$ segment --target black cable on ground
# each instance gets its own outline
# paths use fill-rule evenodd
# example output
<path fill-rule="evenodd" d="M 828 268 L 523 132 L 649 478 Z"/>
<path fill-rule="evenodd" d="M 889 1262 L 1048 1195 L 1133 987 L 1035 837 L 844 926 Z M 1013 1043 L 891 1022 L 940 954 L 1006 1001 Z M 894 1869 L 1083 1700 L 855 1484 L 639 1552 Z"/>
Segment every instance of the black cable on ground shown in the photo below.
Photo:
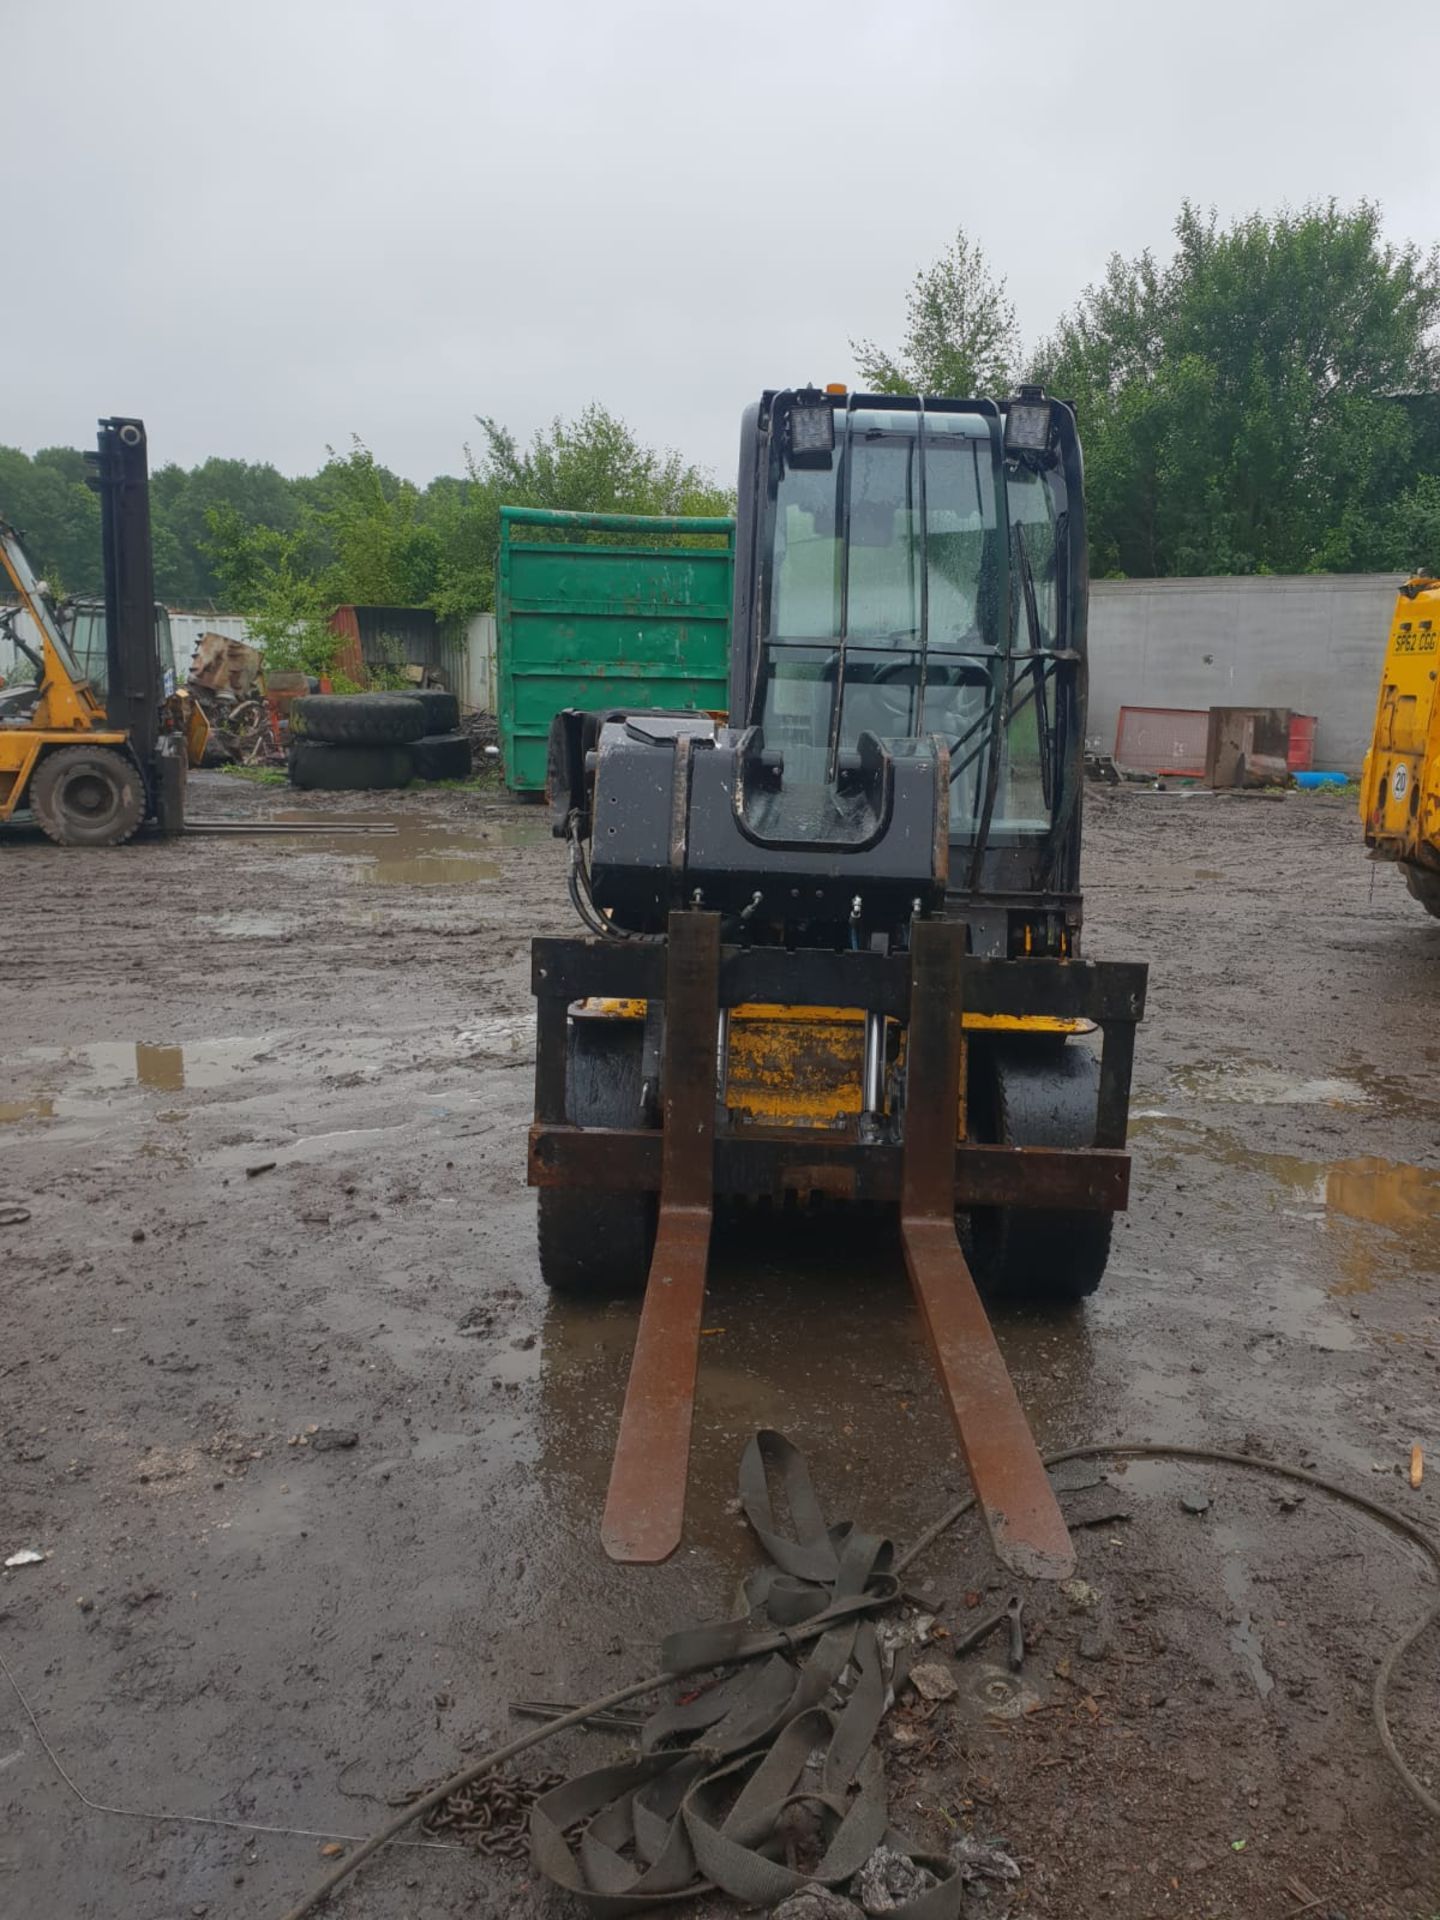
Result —
<path fill-rule="evenodd" d="M 1044 1457 L 1047 1468 L 1075 1460 L 1105 1458 L 1167 1458 L 1246 1468 L 1295 1482 L 1358 1510 L 1416 1546 L 1424 1555 L 1440 1582 L 1440 1545 L 1414 1523 L 1377 1502 L 1303 1469 L 1223 1450 L 1163 1443 L 1143 1444 L 1114 1443 L 1076 1447 Z M 1393 1674 L 1401 1659 L 1440 1615 L 1440 1604 L 1437 1600 L 1413 1627 L 1392 1642 L 1379 1668 L 1372 1694 L 1372 1718 L 1384 1753 L 1406 1789 L 1425 1811 L 1440 1820 L 1440 1800 L 1426 1789 L 1401 1757 L 1390 1730 L 1386 1702 Z M 975 1505 L 973 1494 L 958 1502 L 899 1558 L 894 1571 L 899 1574 Z"/>
<path fill-rule="evenodd" d="M 492 1750 L 401 1810 L 389 1823 L 321 1879 L 282 1920 L 304 1920 L 368 1858 L 450 1796 L 523 1751 L 602 1712 L 672 1682 L 677 1675 L 667 1671 L 636 1681 Z M 1420 1549 L 1440 1582 L 1440 1546 L 1414 1523 L 1366 1497 L 1305 1470 L 1243 1454 L 1204 1447 L 1116 1442 L 1070 1448 L 1045 1457 L 1047 1469 L 1073 1460 L 1111 1458 L 1165 1458 L 1243 1468 L 1290 1480 L 1360 1511 Z M 1440 1601 L 1435 1601 L 1418 1622 L 1392 1642 L 1378 1670 L 1372 1696 L 1372 1715 L 1382 1750 L 1407 1791 L 1430 1816 L 1440 1818 L 1440 1801 L 1425 1788 L 1401 1757 L 1390 1731 L 1386 1701 L 1393 1674 L 1403 1656 L 1440 1616 Z M 816 1639 L 835 1622 L 830 1614 L 746 1644 L 744 1660 Z M 957 1502 L 898 1557 L 893 1570 L 897 1577 L 976 1505 L 973 1494 Z"/>

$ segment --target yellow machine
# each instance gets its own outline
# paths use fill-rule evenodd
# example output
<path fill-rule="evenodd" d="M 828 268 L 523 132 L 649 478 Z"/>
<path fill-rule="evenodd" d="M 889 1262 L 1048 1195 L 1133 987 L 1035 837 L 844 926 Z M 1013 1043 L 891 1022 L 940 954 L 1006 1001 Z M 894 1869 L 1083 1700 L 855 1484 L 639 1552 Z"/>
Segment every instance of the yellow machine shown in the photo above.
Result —
<path fill-rule="evenodd" d="M 1362 776 L 1360 804 L 1365 840 L 1374 858 L 1399 862 L 1411 894 L 1433 915 L 1440 918 L 1440 702 L 1437 698 L 1437 675 L 1440 671 L 1440 578 L 1418 574 L 1400 588 L 1387 646 L 1374 733 Z"/>
<path fill-rule="evenodd" d="M 727 720 L 687 710 L 565 709 L 552 718 L 547 777 L 554 829 L 570 846 L 570 896 L 586 936 L 534 940 L 537 1041 L 531 1159 L 542 1279 L 557 1291 L 598 1300 L 644 1290 L 601 1537 L 613 1559 L 655 1563 L 680 1543 L 712 1224 L 719 1203 L 729 1212 L 855 1205 L 891 1216 L 974 1490 L 1000 1560 L 1026 1577 L 1067 1578 L 1075 1553 L 983 1301 L 1073 1306 L 1099 1287 L 1130 1178 L 1126 1131 L 1135 1035 L 1147 988 L 1144 964 L 1079 957 L 1087 583 L 1082 457 L 1072 409 L 1031 386 L 1006 399 L 854 395 L 835 385 L 766 391 L 742 419 Z"/>
<path fill-rule="evenodd" d="M 111 846 L 127 841 L 148 818 L 168 833 L 182 830 L 186 761 L 202 752 L 208 727 L 198 707 L 184 695 L 165 695 L 156 641 L 148 500 L 148 474 L 143 423 L 131 420 L 102 421 L 94 482 L 102 497 L 107 671 L 103 702 L 77 658 L 13 528 L 0 519 L 0 571 L 20 603 L 3 618 L 6 637 L 34 676 L 0 688 L 0 823 L 27 807 L 46 834 L 61 845 Z M 31 637 L 21 634 L 21 616 L 27 618 Z"/>

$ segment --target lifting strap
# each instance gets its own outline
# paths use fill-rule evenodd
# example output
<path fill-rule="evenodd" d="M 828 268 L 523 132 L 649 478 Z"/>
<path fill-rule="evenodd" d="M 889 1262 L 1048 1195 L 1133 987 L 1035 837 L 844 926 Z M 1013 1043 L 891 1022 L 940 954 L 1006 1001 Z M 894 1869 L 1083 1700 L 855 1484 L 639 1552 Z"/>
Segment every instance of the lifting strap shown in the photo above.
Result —
<path fill-rule="evenodd" d="M 897 1920 L 957 1920 L 962 1881 L 950 1861 L 923 1853 L 889 1824 L 882 1764 L 874 1744 L 890 1690 L 873 1619 L 900 1599 L 890 1543 L 845 1523 L 826 1525 L 803 1456 L 780 1434 L 764 1430 L 749 1441 L 740 1466 L 739 1501 L 768 1562 L 745 1582 L 746 1616 L 671 1635 L 661 1646 L 662 1664 L 677 1676 L 725 1665 L 800 1622 L 825 1630 L 789 1655 L 777 1653 L 697 1694 L 662 1708 L 643 1725 L 638 1758 L 580 1775 L 538 1798 L 531 1814 L 532 1857 L 537 1870 L 599 1916 L 638 1913 L 718 1889 L 747 1906 L 771 1907 L 807 1885 L 843 1886 L 882 1843 L 929 1870 L 934 1882 L 893 1908 Z M 792 1807 L 809 1807 L 818 1821 L 820 1857 L 807 1872 L 788 1865 L 784 1830 Z M 772 1473 L 782 1486 L 791 1528 L 778 1521 L 769 1494 Z"/>

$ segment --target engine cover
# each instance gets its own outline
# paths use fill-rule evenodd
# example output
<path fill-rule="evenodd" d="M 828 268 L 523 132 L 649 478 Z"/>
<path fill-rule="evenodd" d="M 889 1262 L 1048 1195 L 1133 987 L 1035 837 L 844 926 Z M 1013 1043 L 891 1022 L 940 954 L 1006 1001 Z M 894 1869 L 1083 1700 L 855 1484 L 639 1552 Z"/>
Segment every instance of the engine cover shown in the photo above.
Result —
<path fill-rule="evenodd" d="M 591 887 L 595 903 L 629 928 L 659 928 L 670 908 L 698 901 L 707 908 L 785 927 L 860 921 L 868 929 L 904 925 L 916 910 L 935 911 L 943 904 L 948 868 L 948 760 L 943 746 L 933 739 L 893 744 L 862 734 L 856 753 L 846 756 L 836 782 L 827 784 L 812 766 L 785 763 L 783 753 L 767 750 L 759 730 L 720 728 L 707 717 L 634 714 L 605 720 L 598 731 L 589 814 Z"/>

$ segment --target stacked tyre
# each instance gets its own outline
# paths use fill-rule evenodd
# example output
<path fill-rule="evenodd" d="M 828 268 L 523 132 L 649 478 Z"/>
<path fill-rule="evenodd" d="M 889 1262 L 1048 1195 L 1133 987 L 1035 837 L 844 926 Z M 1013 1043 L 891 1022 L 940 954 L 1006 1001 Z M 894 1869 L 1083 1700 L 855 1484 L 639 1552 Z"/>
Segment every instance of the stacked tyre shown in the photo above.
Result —
<path fill-rule="evenodd" d="M 433 689 L 423 689 L 406 696 L 421 705 L 424 716 L 424 732 L 413 748 L 415 777 L 423 781 L 463 780 L 469 778 L 473 769 L 472 747 L 468 734 L 461 730 L 459 702 L 454 693 Z"/>
<path fill-rule="evenodd" d="M 459 729 L 459 708 L 456 696 L 435 689 L 410 693 L 306 696 L 294 701 L 291 710 L 292 741 L 289 758 L 290 780 L 297 788 L 347 791 L 406 787 L 412 780 L 466 779 L 472 766 L 469 738 Z"/>

